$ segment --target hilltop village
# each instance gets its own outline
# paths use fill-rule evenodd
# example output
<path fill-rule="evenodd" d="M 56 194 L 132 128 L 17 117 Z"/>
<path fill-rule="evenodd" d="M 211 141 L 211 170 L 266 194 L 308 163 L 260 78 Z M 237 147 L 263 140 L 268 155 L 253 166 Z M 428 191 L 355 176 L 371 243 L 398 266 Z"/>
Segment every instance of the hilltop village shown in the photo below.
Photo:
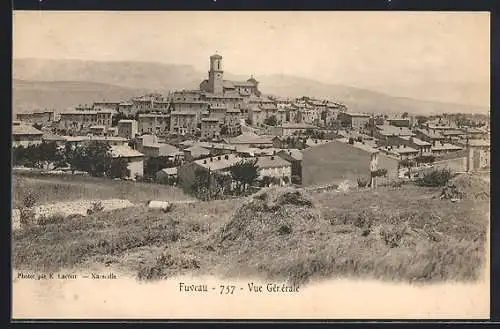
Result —
<path fill-rule="evenodd" d="M 172 91 L 165 95 L 153 93 L 125 100 L 103 101 L 65 111 L 36 111 L 18 114 L 13 122 L 12 142 L 16 168 L 38 167 L 52 173 L 82 174 L 174 185 L 189 189 L 199 182 L 202 172 L 223 177 L 207 185 L 220 186 L 227 185 L 226 194 L 234 189 L 233 177 L 228 174 L 231 168 L 249 163 L 258 168 L 258 176 L 248 178 L 248 185 L 258 187 L 276 185 L 312 186 L 339 183 L 348 180 L 358 183 L 375 172 L 380 183 L 398 179 L 412 179 L 428 168 L 445 167 L 458 172 L 490 171 L 489 121 L 475 120 L 473 115 L 439 115 L 427 117 L 404 113 L 400 115 L 354 113 L 342 102 L 308 97 L 284 98 L 265 94 L 259 88 L 259 81 L 252 76 L 243 81 L 225 80 L 221 55 L 210 55 L 208 77 L 200 83 L 197 89 Z M 124 170 L 97 172 L 98 163 L 85 167 L 83 158 L 92 159 L 93 152 L 89 146 L 103 144 L 112 159 L 119 159 Z M 57 149 L 52 158 L 42 159 L 48 152 L 35 152 L 50 144 Z M 86 152 L 79 162 L 72 152 L 80 149 Z"/>

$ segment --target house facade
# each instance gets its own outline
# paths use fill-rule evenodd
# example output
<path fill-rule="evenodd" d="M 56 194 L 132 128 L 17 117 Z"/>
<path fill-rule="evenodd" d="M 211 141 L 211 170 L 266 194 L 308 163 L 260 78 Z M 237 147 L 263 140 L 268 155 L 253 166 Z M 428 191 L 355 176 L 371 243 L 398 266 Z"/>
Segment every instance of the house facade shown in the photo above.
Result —
<path fill-rule="evenodd" d="M 138 126 L 138 122 L 135 120 L 120 120 L 117 125 L 118 131 L 118 136 L 130 139 L 134 138 L 139 132 Z"/>
<path fill-rule="evenodd" d="M 27 147 L 31 145 L 38 145 L 42 143 L 43 132 L 35 128 L 30 125 L 23 124 L 19 122 L 12 122 L 12 146 L 15 147 L 20 146 Z"/>

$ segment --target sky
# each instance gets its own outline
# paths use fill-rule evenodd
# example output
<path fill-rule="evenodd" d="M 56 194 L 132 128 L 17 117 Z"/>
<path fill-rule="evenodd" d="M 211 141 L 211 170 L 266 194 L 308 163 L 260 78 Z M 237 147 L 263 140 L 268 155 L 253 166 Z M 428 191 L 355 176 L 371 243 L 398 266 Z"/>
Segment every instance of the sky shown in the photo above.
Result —
<path fill-rule="evenodd" d="M 13 58 L 78 59 L 112 61 L 147 61 L 191 65 L 205 73 L 208 69 L 208 56 L 216 52 L 222 55 L 224 70 L 233 74 L 258 76 L 272 74 L 283 74 L 315 79 L 322 82 L 349 85 L 397 95 L 418 98 L 424 94 L 448 100 L 489 106 L 490 39 L 490 18 L 487 12 L 295 12 L 289 11 L 273 12 L 67 12 L 15 11 L 13 21 Z M 471 95 L 479 87 L 482 91 Z"/>

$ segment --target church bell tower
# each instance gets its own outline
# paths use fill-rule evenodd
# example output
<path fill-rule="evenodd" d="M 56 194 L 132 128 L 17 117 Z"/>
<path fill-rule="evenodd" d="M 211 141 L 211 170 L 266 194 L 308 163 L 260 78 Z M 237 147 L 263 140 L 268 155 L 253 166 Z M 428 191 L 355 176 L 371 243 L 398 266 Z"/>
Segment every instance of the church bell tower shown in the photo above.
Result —
<path fill-rule="evenodd" d="M 219 95 L 223 94 L 223 79 L 222 60 L 222 56 L 218 55 L 219 54 L 215 54 L 210 57 L 210 69 L 208 73 L 209 77 L 208 81 L 209 89 L 212 93 Z"/>

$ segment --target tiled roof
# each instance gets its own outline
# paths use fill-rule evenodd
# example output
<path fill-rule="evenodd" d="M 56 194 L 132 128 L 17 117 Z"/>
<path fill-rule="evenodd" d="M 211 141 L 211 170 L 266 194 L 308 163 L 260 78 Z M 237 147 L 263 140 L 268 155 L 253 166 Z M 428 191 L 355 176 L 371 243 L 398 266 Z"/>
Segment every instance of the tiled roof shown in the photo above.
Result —
<path fill-rule="evenodd" d="M 43 135 L 43 132 L 29 125 L 21 124 L 17 125 L 12 125 L 12 135 Z"/>
<path fill-rule="evenodd" d="M 271 144 L 272 140 L 269 138 L 260 136 L 252 133 L 247 132 L 237 136 L 229 139 L 229 143 L 232 144 Z"/>
<path fill-rule="evenodd" d="M 195 116 L 196 114 L 196 112 L 180 111 L 172 111 L 171 113 L 170 111 L 170 116 L 181 115 L 186 116 L 190 115 L 188 116 Z"/>
<path fill-rule="evenodd" d="M 184 141 L 178 144 L 185 146 L 192 146 L 195 142 L 191 140 L 188 140 Z"/>
<path fill-rule="evenodd" d="M 393 147 L 390 151 L 392 151 L 399 154 L 418 153 L 419 151 L 413 148 L 405 146 L 401 147 Z M 385 151 L 389 151 L 389 149 L 386 146 L 384 149 Z"/>
<path fill-rule="evenodd" d="M 107 114 L 111 114 L 115 112 L 108 110 L 98 110 L 100 111 L 94 110 L 71 110 L 73 111 L 68 111 L 60 113 L 61 116 L 70 115 L 88 115 Z"/>
<path fill-rule="evenodd" d="M 411 137 L 411 141 L 416 145 L 421 146 L 430 146 L 431 144 L 429 143 L 414 137 Z M 402 139 L 410 141 L 410 136 L 400 136 Z"/>
<path fill-rule="evenodd" d="M 347 115 L 353 117 L 370 117 L 370 115 L 362 113 L 345 112 L 344 112 Z"/>
<path fill-rule="evenodd" d="M 194 145 L 199 146 L 207 149 L 211 149 L 213 147 L 214 149 L 231 150 L 236 150 L 236 146 L 235 145 L 231 145 L 220 143 L 219 143 L 199 142 Z"/>
<path fill-rule="evenodd" d="M 311 147 L 314 146 L 325 144 L 332 141 L 328 140 L 314 139 L 308 138 L 306 142 L 306 145 Z"/>
<path fill-rule="evenodd" d="M 111 153 L 113 157 L 140 157 L 144 155 L 128 146 L 124 145 L 118 145 L 120 146 L 113 145 L 115 146 L 111 146 Z"/>
<path fill-rule="evenodd" d="M 43 140 L 50 141 L 66 141 L 66 138 L 63 136 L 56 135 L 52 134 L 44 134 L 42 137 Z"/>
<path fill-rule="evenodd" d="M 273 156 L 269 156 L 259 157 L 258 156 L 257 165 L 260 168 L 277 168 L 291 166 L 291 163 L 276 155 Z"/>
<path fill-rule="evenodd" d="M 295 160 L 300 161 L 303 159 L 303 155 L 301 151 L 297 149 L 285 149 L 287 150 L 282 150 L 277 154 L 281 154 L 285 153 L 287 154 Z"/>
<path fill-rule="evenodd" d="M 210 151 L 209 150 L 205 148 L 200 146 L 195 145 L 185 149 L 185 151 L 187 151 L 191 153 L 191 156 L 196 157 L 204 155 L 209 155 L 210 153 Z"/>
<path fill-rule="evenodd" d="M 218 122 L 221 120 L 218 118 L 213 117 L 210 117 L 206 118 L 202 118 L 201 121 L 204 122 Z"/>
<path fill-rule="evenodd" d="M 196 164 L 208 169 L 213 170 L 223 170 L 228 168 L 234 165 L 243 159 L 242 157 L 236 156 L 232 154 L 227 154 L 229 155 L 223 155 L 216 157 L 212 157 L 198 160 L 194 161 Z M 227 156 L 227 159 L 224 157 Z"/>
<path fill-rule="evenodd" d="M 282 128 L 287 129 L 298 129 L 317 128 L 316 126 L 308 124 L 302 123 L 285 123 L 281 125 Z"/>
<path fill-rule="evenodd" d="M 180 150 L 173 146 L 168 144 L 162 143 L 153 143 L 144 145 L 143 144 L 143 148 L 155 148 L 159 149 L 160 156 L 171 156 L 182 153 L 180 151 Z"/>
<path fill-rule="evenodd" d="M 351 145 L 356 148 L 364 151 L 370 153 L 370 154 L 379 152 L 379 150 L 369 145 L 357 142 L 353 142 L 355 143 Z M 352 144 L 347 144 L 350 145 Z"/>
<path fill-rule="evenodd" d="M 165 168 L 160 171 L 168 175 L 177 175 L 178 169 L 177 171 L 177 167 L 174 167 L 170 168 Z"/>
<path fill-rule="evenodd" d="M 466 133 L 460 130 L 452 129 L 448 129 L 450 130 L 445 130 L 440 133 L 444 136 L 463 135 Z"/>
<path fill-rule="evenodd" d="M 477 140 L 471 139 L 473 140 L 469 140 L 469 145 L 472 146 L 486 147 L 490 147 L 490 141 L 488 140 Z"/>
<path fill-rule="evenodd" d="M 415 131 L 417 131 L 426 136 L 433 139 L 442 139 L 443 137 L 443 135 L 442 134 L 438 132 L 434 132 L 433 130 L 429 129 L 430 130 L 419 128 Z"/>
<path fill-rule="evenodd" d="M 431 150 L 437 150 L 435 151 L 442 150 L 461 150 L 462 148 L 458 146 L 451 144 L 447 143 L 441 144 L 437 143 L 437 144 L 431 147 Z"/>
<path fill-rule="evenodd" d="M 412 136 L 414 135 L 412 131 L 405 127 L 397 127 L 390 125 L 377 125 L 376 127 L 381 135 L 388 136 L 396 135 L 397 136 Z"/>

